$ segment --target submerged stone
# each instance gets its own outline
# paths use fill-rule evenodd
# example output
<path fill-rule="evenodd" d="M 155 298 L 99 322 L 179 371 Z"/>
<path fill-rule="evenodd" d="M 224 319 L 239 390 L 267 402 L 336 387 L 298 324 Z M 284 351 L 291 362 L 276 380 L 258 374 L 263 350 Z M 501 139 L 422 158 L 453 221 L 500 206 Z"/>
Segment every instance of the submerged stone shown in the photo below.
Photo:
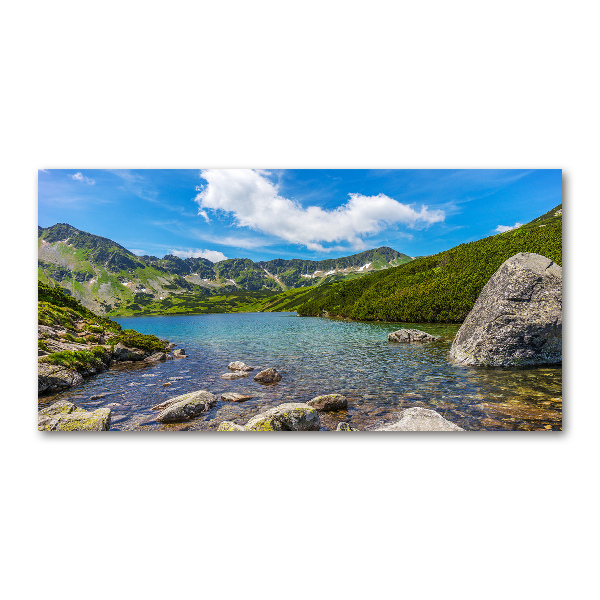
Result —
<path fill-rule="evenodd" d="M 315 397 L 306 403 L 309 405 L 318 410 L 327 411 L 334 411 L 347 409 L 348 403 L 347 398 L 340 394 L 329 394 Z"/>
<path fill-rule="evenodd" d="M 260 372 L 254 376 L 254 380 L 261 383 L 274 383 L 280 381 L 282 378 L 281 374 L 274 368 L 269 368 Z"/>

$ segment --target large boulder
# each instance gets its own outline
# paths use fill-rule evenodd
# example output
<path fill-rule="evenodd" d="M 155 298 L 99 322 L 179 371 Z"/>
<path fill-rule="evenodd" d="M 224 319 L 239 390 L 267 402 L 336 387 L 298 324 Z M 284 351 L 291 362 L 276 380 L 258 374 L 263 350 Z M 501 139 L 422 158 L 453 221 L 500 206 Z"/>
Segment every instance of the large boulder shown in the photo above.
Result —
<path fill-rule="evenodd" d="M 375 429 L 377 431 L 463 431 L 462 428 L 444 418 L 435 411 L 419 407 L 413 407 L 403 411 L 400 419 L 395 423 Z"/>
<path fill-rule="evenodd" d="M 413 329 L 404 329 L 404 328 L 388 334 L 388 341 L 402 343 L 423 343 L 438 340 L 439 338 L 421 330 Z"/>
<path fill-rule="evenodd" d="M 329 394 L 327 395 L 318 396 L 308 401 L 307 404 L 318 410 L 327 411 L 334 411 L 347 409 L 348 402 L 346 397 L 340 394 Z"/>
<path fill-rule="evenodd" d="M 46 431 L 106 431 L 110 429 L 110 422 L 111 410 L 108 408 L 102 408 L 92 411 L 86 411 L 78 407 L 69 401 L 62 400 L 38 412 L 38 429 Z"/>
<path fill-rule="evenodd" d="M 562 364 L 562 268 L 548 258 L 532 253 L 519 253 L 505 261 L 485 285 L 474 306 L 456 335 L 449 356 L 460 365 L 519 366 L 553 364 Z"/>
<path fill-rule="evenodd" d="M 255 369 L 241 361 L 235 361 L 230 363 L 229 362 L 228 368 L 232 371 L 247 371 L 249 372 Z"/>
<path fill-rule="evenodd" d="M 38 364 L 38 393 L 56 392 L 65 390 L 77 385 L 81 384 L 84 380 L 81 374 L 74 370 L 69 369 L 63 366 L 54 365 L 41 361 Z"/>
<path fill-rule="evenodd" d="M 176 349 L 178 350 L 174 350 L 173 355 L 176 358 L 185 358 L 186 356 L 185 350 L 183 349 Z"/>
<path fill-rule="evenodd" d="M 248 421 L 245 426 L 248 430 L 259 431 L 315 431 L 320 429 L 320 420 L 317 410 L 305 404 L 301 403 L 285 403 L 257 415 Z"/>
<path fill-rule="evenodd" d="M 217 398 L 209 392 L 204 390 L 200 390 L 177 396 L 172 398 L 164 402 L 152 407 L 152 410 L 159 410 L 161 411 L 156 420 L 160 422 L 169 422 L 186 421 L 194 418 L 206 412 L 217 404 Z"/>
<path fill-rule="evenodd" d="M 269 368 L 260 372 L 254 376 L 254 380 L 258 382 L 268 384 L 277 382 L 281 380 L 282 378 L 281 374 L 274 368 Z"/>
<path fill-rule="evenodd" d="M 157 352 L 152 354 L 144 359 L 145 362 L 156 362 L 163 361 L 167 360 L 167 356 L 166 353 L 162 352 Z"/>

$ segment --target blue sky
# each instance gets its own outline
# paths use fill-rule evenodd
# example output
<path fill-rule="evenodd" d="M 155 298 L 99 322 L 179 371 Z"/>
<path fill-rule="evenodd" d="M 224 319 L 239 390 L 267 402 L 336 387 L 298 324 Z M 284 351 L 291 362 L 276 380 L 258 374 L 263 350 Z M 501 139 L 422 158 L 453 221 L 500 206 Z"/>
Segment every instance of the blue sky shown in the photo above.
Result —
<path fill-rule="evenodd" d="M 278 258 L 334 258 L 386 245 L 411 256 L 434 254 L 462 243 L 480 239 L 534 219 L 562 202 L 562 174 L 560 170 L 259 170 L 244 169 L 222 170 L 123 170 L 54 169 L 38 171 L 38 221 L 43 228 L 59 222 L 68 223 L 82 230 L 112 239 L 136 254 L 202 256 L 214 261 L 230 258 L 247 257 L 257 261 Z"/>

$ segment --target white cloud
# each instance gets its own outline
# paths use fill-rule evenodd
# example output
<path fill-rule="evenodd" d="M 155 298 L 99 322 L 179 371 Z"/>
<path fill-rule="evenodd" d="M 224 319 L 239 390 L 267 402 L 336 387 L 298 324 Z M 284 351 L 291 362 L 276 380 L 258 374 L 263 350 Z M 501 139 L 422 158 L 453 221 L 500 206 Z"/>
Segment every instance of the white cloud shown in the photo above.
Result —
<path fill-rule="evenodd" d="M 149 254 L 145 251 L 141 249 L 129 249 L 129 251 L 138 256 L 146 255 Z"/>
<path fill-rule="evenodd" d="M 291 243 L 303 245 L 312 250 L 327 250 L 321 243 L 348 242 L 356 249 L 364 249 L 366 245 L 363 238 L 380 232 L 388 227 L 400 224 L 413 228 L 424 227 L 444 220 L 445 214 L 440 210 L 430 210 L 424 205 L 418 211 L 383 194 L 372 196 L 351 193 L 347 203 L 333 210 L 325 210 L 317 206 L 303 207 L 300 203 L 279 195 L 278 186 L 269 180 L 267 172 L 247 169 L 222 170 L 202 170 L 201 175 L 208 183 L 200 188 L 195 200 L 199 205 L 199 214 L 206 214 L 206 210 L 221 211 L 232 214 L 240 227 L 247 227 L 285 240 Z"/>
<path fill-rule="evenodd" d="M 173 255 L 184 259 L 192 257 L 195 258 L 199 258 L 200 257 L 205 258 L 214 263 L 228 259 L 222 252 L 218 251 L 211 250 L 189 249 L 180 250 L 172 249 L 168 252 Z"/>
<path fill-rule="evenodd" d="M 95 185 L 96 181 L 92 179 L 85 176 L 80 172 L 78 172 L 75 174 L 70 176 L 73 180 L 85 183 L 89 185 Z"/>
<path fill-rule="evenodd" d="M 496 227 L 495 232 L 500 233 L 506 232 L 520 227 L 524 224 L 518 222 L 513 225 L 514 226 L 509 226 L 499 225 Z"/>

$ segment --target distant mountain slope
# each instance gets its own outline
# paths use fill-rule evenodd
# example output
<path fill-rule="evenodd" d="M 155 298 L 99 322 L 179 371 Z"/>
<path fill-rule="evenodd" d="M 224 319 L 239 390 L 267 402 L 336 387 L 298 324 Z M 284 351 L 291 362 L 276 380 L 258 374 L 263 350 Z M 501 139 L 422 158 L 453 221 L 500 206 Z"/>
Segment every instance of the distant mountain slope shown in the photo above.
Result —
<path fill-rule="evenodd" d="M 421 257 L 399 267 L 367 275 L 358 280 L 337 284 L 325 295 L 319 295 L 309 299 L 297 309 L 300 315 L 327 315 L 364 320 L 380 320 L 404 322 L 461 322 L 472 308 L 484 285 L 505 260 L 520 252 L 533 252 L 545 256 L 562 265 L 562 204 L 544 215 L 517 229 L 459 246 L 432 256 Z"/>
<path fill-rule="evenodd" d="M 255 262 L 246 258 L 229 259 L 215 263 L 203 258 L 180 258 L 169 254 L 161 259 L 153 256 L 137 256 L 114 241 L 79 230 L 68 224 L 60 223 L 47 228 L 38 227 L 38 280 L 53 286 L 59 286 L 79 300 L 86 307 L 100 314 L 158 314 L 162 311 L 173 312 L 178 307 L 185 313 L 205 305 L 210 297 L 241 292 L 261 292 L 260 296 L 252 296 L 251 302 L 287 289 L 311 286 L 359 277 L 369 272 L 409 262 L 411 258 L 390 248 L 384 247 L 341 258 L 313 261 L 298 259 Z M 208 306 L 213 307 L 214 303 L 209 301 Z"/>

